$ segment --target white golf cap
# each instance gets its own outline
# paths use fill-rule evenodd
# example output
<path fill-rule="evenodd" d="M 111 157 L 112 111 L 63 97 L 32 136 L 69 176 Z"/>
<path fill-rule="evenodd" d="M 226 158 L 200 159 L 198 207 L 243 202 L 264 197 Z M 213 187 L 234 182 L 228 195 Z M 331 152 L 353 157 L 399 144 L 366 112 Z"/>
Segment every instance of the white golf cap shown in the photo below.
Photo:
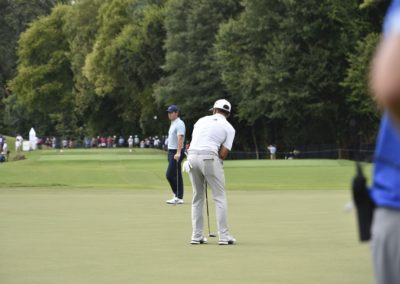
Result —
<path fill-rule="evenodd" d="M 213 108 L 209 110 L 211 110 L 217 108 L 217 109 L 221 109 L 228 112 L 231 112 L 231 105 L 227 100 L 223 99 L 218 99 L 220 100 L 217 100 L 214 104 Z"/>

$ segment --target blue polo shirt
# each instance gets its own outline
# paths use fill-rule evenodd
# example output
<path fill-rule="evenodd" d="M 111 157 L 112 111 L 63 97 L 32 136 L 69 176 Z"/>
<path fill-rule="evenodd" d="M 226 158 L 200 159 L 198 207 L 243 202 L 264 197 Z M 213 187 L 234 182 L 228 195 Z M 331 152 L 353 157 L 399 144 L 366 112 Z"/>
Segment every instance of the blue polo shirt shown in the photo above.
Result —
<path fill-rule="evenodd" d="M 382 118 L 374 159 L 374 175 L 373 182 L 370 193 L 377 206 L 396 208 L 400 209 L 400 124 L 396 124 L 389 115 L 388 113 L 385 113 Z"/>

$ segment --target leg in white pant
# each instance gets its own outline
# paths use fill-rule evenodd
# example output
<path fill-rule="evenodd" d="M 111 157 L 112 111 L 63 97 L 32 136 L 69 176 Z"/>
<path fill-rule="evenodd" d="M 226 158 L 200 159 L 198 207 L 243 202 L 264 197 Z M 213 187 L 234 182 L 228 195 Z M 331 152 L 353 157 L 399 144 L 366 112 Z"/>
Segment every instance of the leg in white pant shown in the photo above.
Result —
<path fill-rule="evenodd" d="M 218 157 L 210 155 L 189 155 L 188 159 L 192 167 L 189 173 L 193 189 L 192 214 L 192 224 L 193 228 L 192 239 L 197 240 L 203 238 L 204 214 L 205 186 L 205 181 L 206 179 L 212 190 L 213 197 L 216 207 L 216 214 L 219 238 L 223 240 L 230 239 L 227 217 L 227 204 L 224 186 L 225 186 L 225 178 L 222 164 Z"/>
<path fill-rule="evenodd" d="M 212 190 L 213 198 L 216 208 L 216 214 L 218 230 L 219 238 L 223 240 L 232 238 L 229 234 L 227 212 L 227 202 L 225 190 L 225 178 L 222 163 L 218 158 L 214 157 L 213 161 L 205 160 L 205 173 L 207 181 L 210 186 Z"/>
<path fill-rule="evenodd" d="M 191 157 L 191 155 L 188 159 L 192 167 L 189 173 L 189 175 L 192 185 L 193 192 L 192 209 L 192 239 L 197 240 L 202 239 L 204 235 L 203 234 L 204 218 L 203 213 L 205 194 L 205 180 L 200 165 L 200 160 L 197 156 Z"/>

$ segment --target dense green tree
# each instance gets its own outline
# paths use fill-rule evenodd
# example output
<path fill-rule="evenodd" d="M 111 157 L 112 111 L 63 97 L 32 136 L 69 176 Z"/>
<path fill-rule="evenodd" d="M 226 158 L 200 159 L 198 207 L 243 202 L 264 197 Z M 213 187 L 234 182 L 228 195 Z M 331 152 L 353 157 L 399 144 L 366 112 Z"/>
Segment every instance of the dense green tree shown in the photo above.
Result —
<path fill-rule="evenodd" d="M 59 134 L 73 135 L 75 129 L 76 119 L 74 113 L 74 102 L 72 94 L 73 80 L 70 63 L 68 58 L 69 46 L 64 33 L 63 28 L 65 21 L 65 17 L 68 13 L 70 6 L 59 5 L 55 7 L 49 16 L 41 17 L 30 26 L 28 30 L 22 33 L 19 43 L 18 52 L 19 62 L 17 76 L 12 80 L 10 84 L 13 94 L 18 102 L 17 106 L 23 105 L 33 125 L 43 135 L 47 135 L 56 133 Z"/>
<path fill-rule="evenodd" d="M 357 138 L 367 142 L 374 142 L 370 140 L 373 139 L 376 132 L 379 113 L 369 91 L 369 69 L 372 57 L 381 35 L 374 33 L 369 33 L 364 39 L 357 42 L 356 50 L 351 54 L 349 56 L 350 67 L 347 71 L 347 74 L 342 85 L 350 90 L 346 98 L 352 118 L 353 134 L 352 132 L 353 138 Z"/>
<path fill-rule="evenodd" d="M 159 102 L 165 105 L 174 103 L 180 106 L 183 114 L 189 125 L 205 113 L 217 98 L 230 98 L 222 83 L 219 70 L 215 62 L 214 50 L 215 38 L 221 23 L 238 14 L 241 10 L 240 1 L 228 0 L 211 1 L 207 0 L 172 0 L 167 3 L 166 12 L 165 27 L 167 31 L 165 46 L 166 53 L 164 69 L 166 74 L 159 83 L 155 95 Z"/>
<path fill-rule="evenodd" d="M 313 143 L 336 143 L 348 147 L 349 110 L 346 100 L 346 90 L 340 84 L 348 67 L 346 55 L 354 50 L 354 42 L 363 37 L 370 28 L 367 18 L 359 8 L 358 1 L 336 0 L 298 2 L 294 1 L 253 1 L 244 1 L 245 11 L 238 20 L 232 20 L 219 30 L 217 45 L 217 56 L 224 81 L 228 89 L 237 100 L 240 120 L 249 125 L 263 124 L 268 128 L 267 139 L 283 145 L 291 145 Z"/>
<path fill-rule="evenodd" d="M 225 97 L 233 104 L 232 122 L 237 131 L 235 150 L 265 150 L 268 143 L 276 143 L 281 151 L 297 145 L 328 143 L 347 148 L 363 142 L 372 142 L 378 121 L 378 114 L 368 94 L 368 66 L 381 30 L 382 18 L 389 1 L 327 0 L 322 1 L 262 0 L 168 0 L 76 0 L 73 5 L 56 7 L 49 16 L 36 18 L 49 12 L 55 1 L 27 1 L 12 1 L 0 0 L 0 118 L 0 125 L 19 131 L 35 126 L 41 134 L 77 135 L 82 127 L 91 135 L 161 134 L 167 130 L 166 106 L 172 103 L 178 104 L 187 123 L 189 136 L 194 122 L 207 111 L 215 99 Z M 17 73 L 14 49 L 20 33 L 34 19 L 29 28 L 19 39 Z M 15 76 L 7 90 L 5 82 Z"/>
<path fill-rule="evenodd" d="M 221 71 L 223 81 L 232 97 L 232 101 L 236 107 L 236 116 L 240 123 L 247 127 L 242 127 L 237 139 L 247 150 L 260 148 L 265 149 L 267 142 L 272 143 L 274 139 L 270 134 L 273 129 L 278 126 L 279 122 L 276 117 L 272 121 L 267 118 L 272 109 L 265 91 L 261 89 L 259 79 L 263 77 L 267 71 L 261 74 L 260 63 L 264 58 L 267 51 L 267 44 L 272 42 L 274 36 L 277 32 L 281 20 L 285 17 L 283 4 L 279 1 L 243 1 L 245 9 L 238 19 L 232 19 L 227 23 L 222 25 L 217 36 L 216 51 L 217 62 Z M 258 146 L 260 141 L 264 141 L 263 145 Z M 278 53 L 279 58 L 285 55 Z M 249 137 L 252 137 L 250 144 Z"/>
<path fill-rule="evenodd" d="M 351 114 L 349 126 L 347 129 L 348 137 L 352 140 L 352 144 L 363 143 L 374 143 L 375 138 L 378 126 L 378 122 L 380 114 L 375 105 L 370 94 L 368 81 L 371 62 L 377 44 L 381 36 L 382 22 L 383 16 L 390 2 L 386 0 L 382 1 L 370 0 L 365 0 L 361 6 L 363 15 L 364 13 L 370 21 L 369 32 L 364 38 L 360 38 L 356 43 L 354 50 L 348 53 L 348 61 L 350 65 L 346 71 L 344 81 L 340 84 L 346 89 L 347 95 L 345 100 Z"/>
<path fill-rule="evenodd" d="M 158 81 L 162 73 L 161 66 L 164 61 L 164 54 L 161 46 L 165 36 L 163 26 L 164 14 L 162 5 L 164 1 L 146 0 L 126 0 L 122 1 L 108 1 L 102 4 L 99 11 L 99 29 L 92 52 L 86 58 L 86 62 L 83 70 L 90 83 L 94 85 L 96 95 L 102 98 L 96 112 L 105 112 L 106 120 L 99 120 L 95 112 L 93 121 L 104 124 L 96 126 L 100 129 L 118 130 L 125 132 L 140 131 L 140 126 L 145 133 L 155 131 L 153 117 L 161 111 L 151 96 L 153 84 Z"/>
<path fill-rule="evenodd" d="M 86 135 L 97 133 L 97 129 L 93 129 L 91 121 L 94 117 L 94 113 L 98 110 L 101 98 L 97 96 L 94 89 L 94 85 L 90 83 L 83 73 L 83 68 L 87 56 L 92 50 L 98 29 L 98 23 L 97 19 L 99 7 L 103 1 L 99 0 L 82 0 L 74 4 L 68 15 L 63 29 L 67 38 L 70 50 L 69 55 L 74 81 L 73 92 L 75 112 L 77 119 L 78 126 L 81 127 Z"/>
<path fill-rule="evenodd" d="M 9 129 L 8 132 L 14 132 L 16 124 L 10 126 L 4 121 L 6 115 L 4 101 L 7 97 L 11 95 L 10 91 L 7 86 L 7 81 L 12 79 L 16 74 L 16 67 L 17 63 L 16 48 L 19 35 L 26 29 L 29 24 L 40 16 L 49 14 L 56 1 L 54 0 L 0 0 L 0 129 Z M 57 1 L 60 2 L 69 2 L 67 1 Z"/>

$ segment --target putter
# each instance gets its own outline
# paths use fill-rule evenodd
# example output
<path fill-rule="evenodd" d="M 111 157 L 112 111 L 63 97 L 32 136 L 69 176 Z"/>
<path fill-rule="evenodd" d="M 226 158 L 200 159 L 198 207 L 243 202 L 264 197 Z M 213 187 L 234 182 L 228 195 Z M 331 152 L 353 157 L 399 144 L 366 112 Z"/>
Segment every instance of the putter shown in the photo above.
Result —
<path fill-rule="evenodd" d="M 176 161 L 176 177 L 177 187 L 176 198 L 180 198 L 178 197 L 179 195 L 179 174 L 178 165 L 178 161 Z M 177 205 L 177 203 L 176 201 L 174 205 Z"/>
<path fill-rule="evenodd" d="M 208 236 L 211 237 L 216 237 L 216 234 L 211 234 L 210 228 L 210 224 L 209 209 L 208 201 L 207 186 L 207 182 L 205 179 L 205 188 L 206 204 L 207 217 L 208 223 L 208 234 L 209 232 Z"/>

